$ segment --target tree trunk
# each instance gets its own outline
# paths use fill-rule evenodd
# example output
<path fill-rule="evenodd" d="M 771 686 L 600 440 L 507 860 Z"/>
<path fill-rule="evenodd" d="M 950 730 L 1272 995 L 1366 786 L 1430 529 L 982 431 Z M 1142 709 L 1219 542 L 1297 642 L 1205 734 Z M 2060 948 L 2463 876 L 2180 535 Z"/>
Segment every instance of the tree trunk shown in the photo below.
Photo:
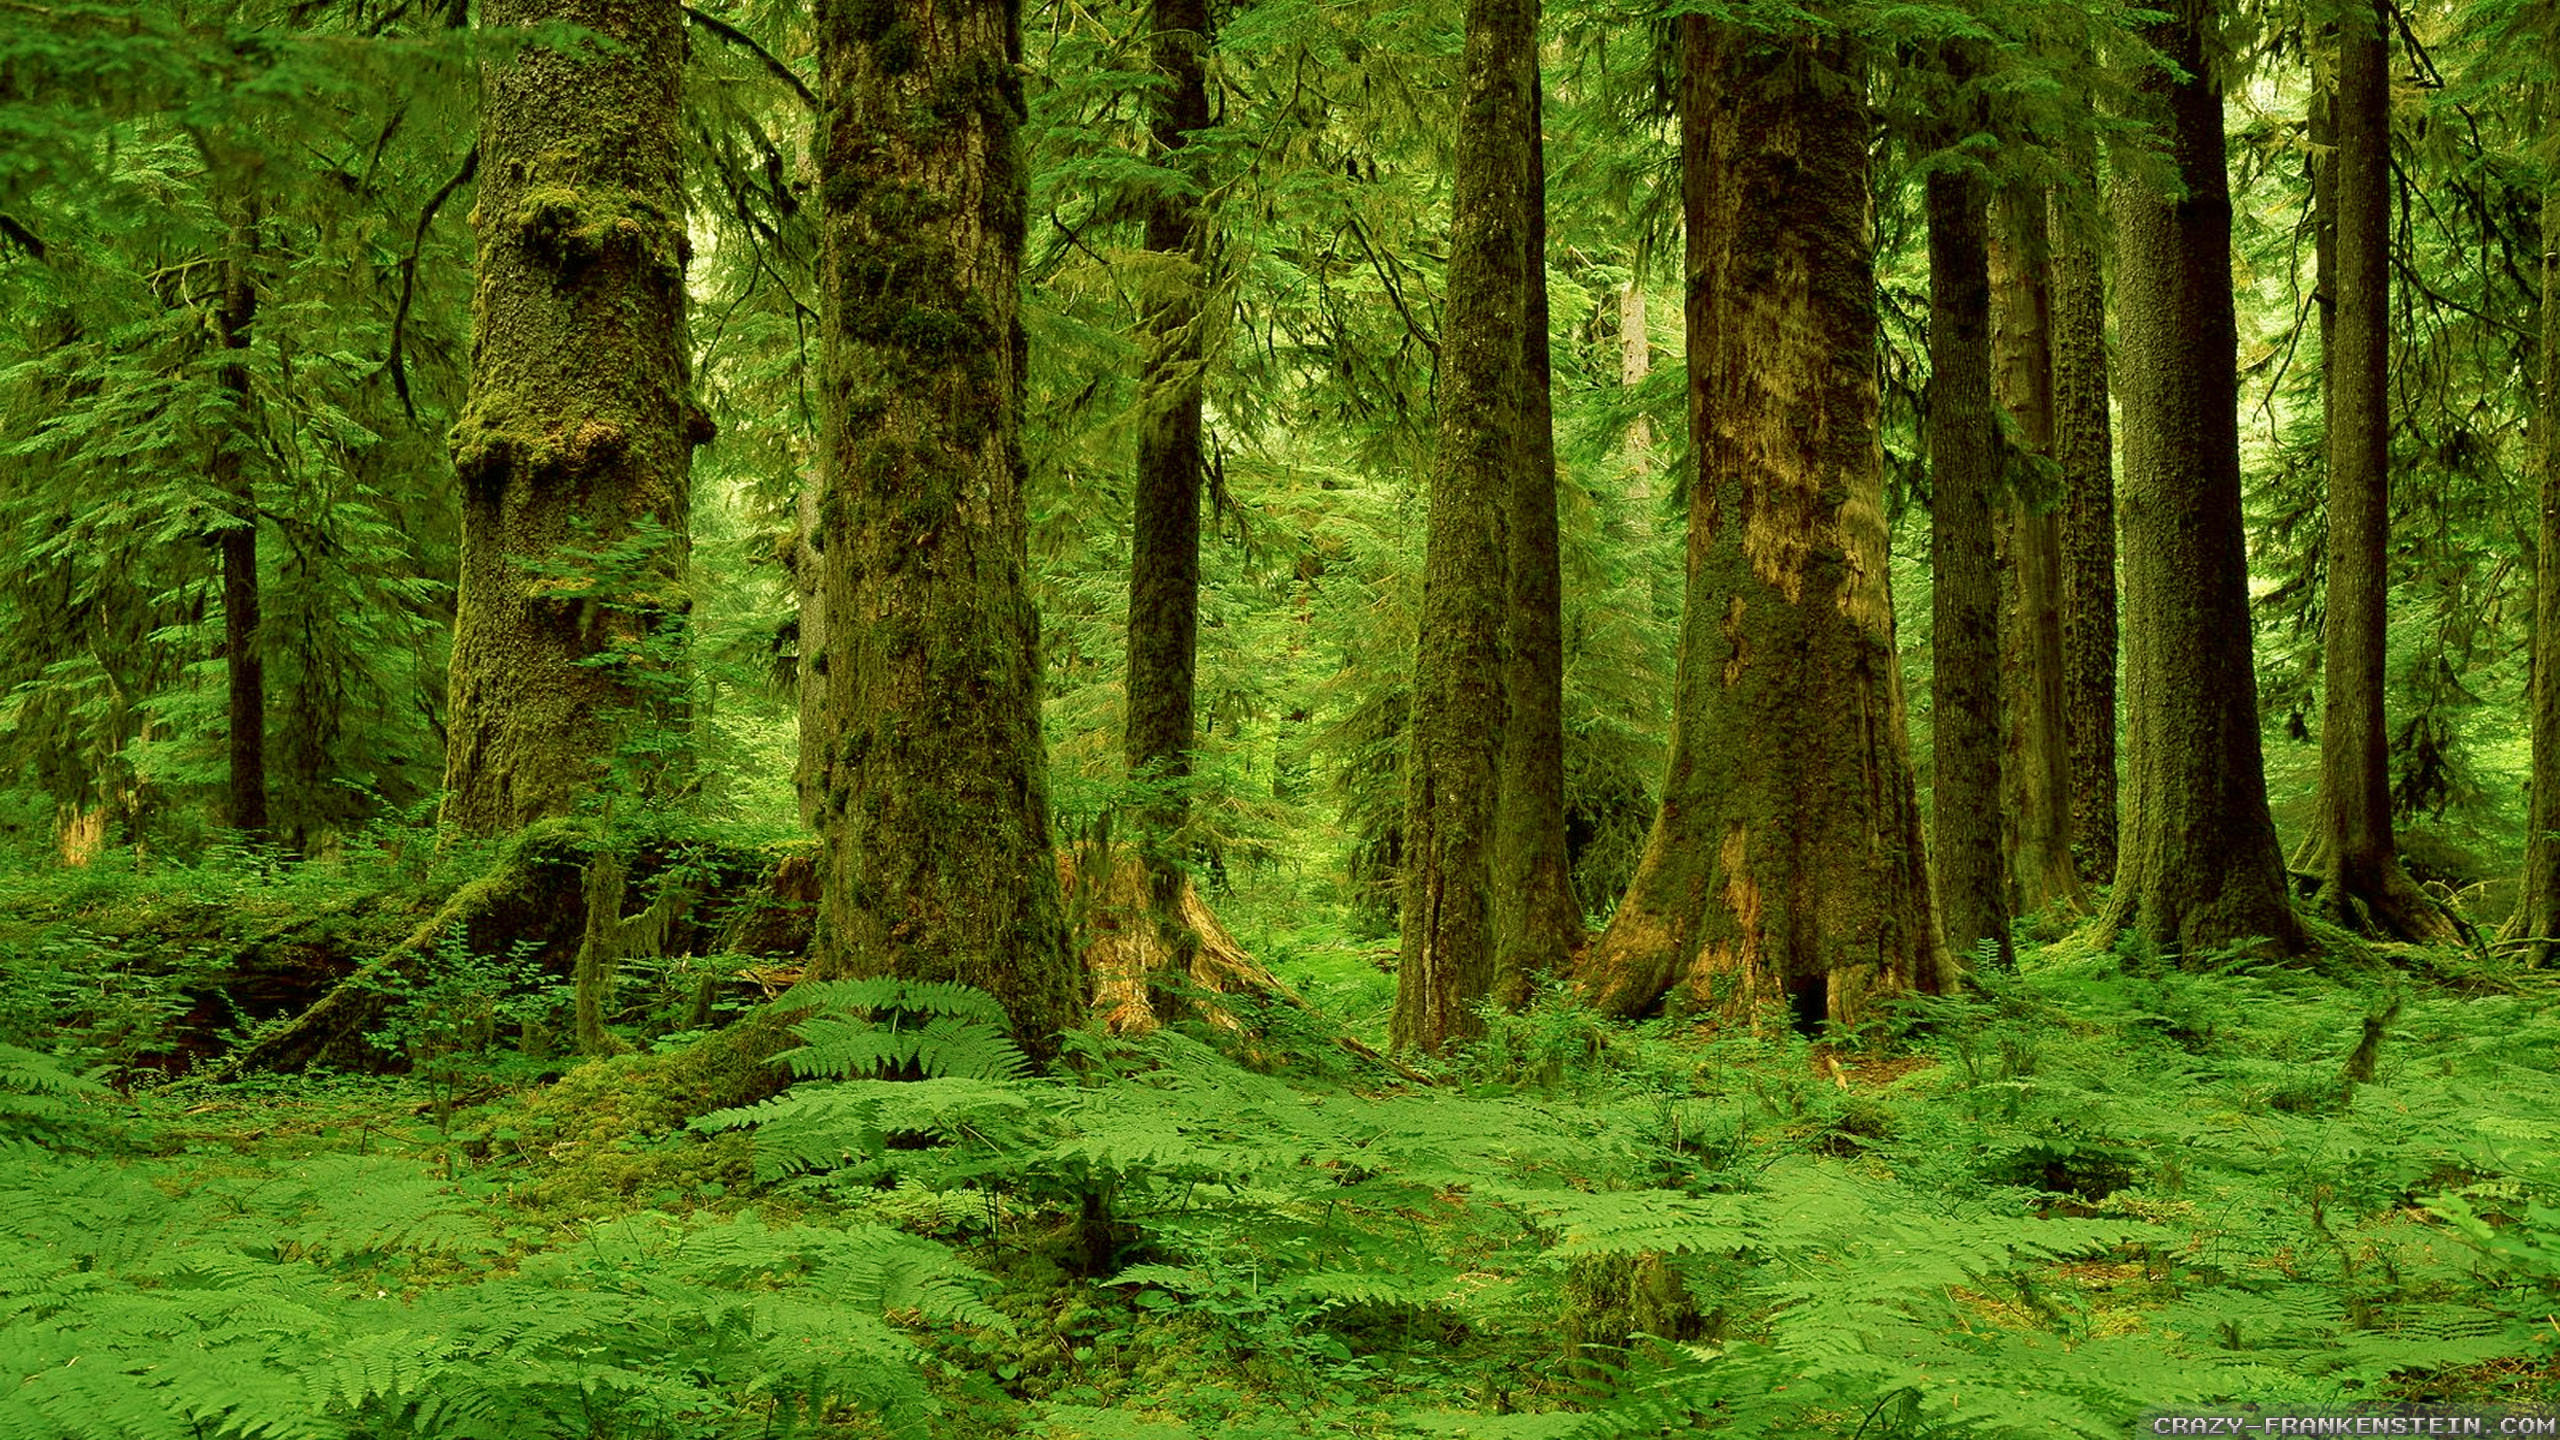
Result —
<path fill-rule="evenodd" d="M 1620 384 L 1629 391 L 1641 386 L 1651 373 L 1651 352 L 1647 300 L 1641 271 L 1631 271 L 1631 278 L 1618 295 Z M 1649 417 L 1640 413 L 1630 422 L 1624 448 L 1630 470 L 1629 496 L 1639 501 L 1653 499 L 1654 439 Z"/>
<path fill-rule="evenodd" d="M 498 32 L 541 24 L 575 24 L 610 38 L 616 47 L 531 45 L 485 67 L 479 198 L 473 217 L 480 253 L 470 399 L 450 438 L 463 492 L 463 541 L 452 657 L 445 821 L 471 832 L 498 832 L 571 810 L 606 781 L 620 752 L 674 697 L 662 661 L 681 615 L 690 446 L 708 437 L 709 421 L 689 402 L 683 330 L 685 236 L 678 133 L 684 47 L 682 7 L 674 0 L 488 0 L 484 26 Z"/>
<path fill-rule="evenodd" d="M 2385 17 L 2372 0 L 2347 12 L 2339 28 L 2335 171 L 2337 222 L 2335 323 L 2324 359 L 2327 382 L 2328 519 L 2320 787 L 2319 904 L 2334 918 L 2359 928 L 2414 941 L 2455 938 L 2443 912 L 2409 879 L 2398 858 L 2390 804 L 2384 701 L 2388 620 L 2390 492 L 2388 445 L 2389 84 Z"/>
<path fill-rule="evenodd" d="M 1065 946 L 1048 818 L 1019 427 L 1026 347 L 1018 319 L 1018 282 L 1026 219 L 1026 174 L 1017 134 L 1023 116 L 1017 0 L 922 0 L 908 7 L 837 3 L 821 6 L 824 376 L 822 528 L 827 611 L 827 758 L 821 917 L 811 969 L 821 976 L 889 974 L 974 985 L 999 998 L 1027 1052 L 1046 1058 L 1084 1009 L 1080 976 Z"/>
<path fill-rule="evenodd" d="M 2042 192 L 2004 185 L 1997 195 L 1991 226 L 1994 386 L 2023 455 L 2010 457 L 2006 523 L 2001 667 L 2004 696 L 2003 813 L 2015 912 L 2028 915 L 2057 905 L 2077 909 L 2080 889 L 2073 860 L 2062 599 L 2062 497 L 2051 483 L 2055 428 L 2046 206 Z"/>
<path fill-rule="evenodd" d="M 2085 182 L 2078 203 L 2067 204 L 2063 192 L 2055 192 L 2051 233 L 2054 443 L 2063 488 L 2061 611 L 2064 662 L 2064 723 L 2071 802 L 2071 842 L 2078 877 L 2093 884 L 2110 881 L 2117 864 L 2117 655 L 2116 524 L 2103 280 L 2096 228 L 2093 146 L 2082 145 L 2074 168 Z"/>
<path fill-rule="evenodd" d="M 1925 179 L 1930 292 L 1927 434 L 1932 492 L 1930 537 L 1934 775 L 1931 842 L 1936 901 L 1947 952 L 1961 964 L 1987 952 L 2002 969 L 2013 964 L 2009 878 L 2002 829 L 2001 613 L 1992 521 L 2001 443 L 1993 405 L 1989 270 L 1984 218 L 1989 186 L 1978 173 L 1937 170 Z"/>
<path fill-rule="evenodd" d="M 1638 1014 L 1668 995 L 1723 1011 L 1786 999 L 1800 1024 L 1862 1021 L 1879 991 L 1944 988 L 1951 977 L 1931 912 L 1893 636 L 1880 466 L 1864 56 L 1846 35 L 1764 36 L 1692 15 L 1682 18 L 1683 193 L 1688 241 L 1691 424 L 1697 452 L 1671 757 L 1654 828 L 1625 899 L 1578 969 L 1593 1004 L 1611 1014 Z"/>
<path fill-rule="evenodd" d="M 827 609 L 823 559 L 824 531 L 819 522 L 820 478 L 806 475 L 794 495 L 794 530 L 785 553 L 785 567 L 792 585 L 797 612 L 797 654 L 795 660 L 795 699 L 799 729 L 793 781 L 802 825 L 817 830 L 826 790 Z"/>
<path fill-rule="evenodd" d="M 1147 198 L 1143 242 L 1162 269 L 1142 321 L 1141 403 L 1133 516 L 1124 743 L 1128 777 L 1147 788 L 1132 817 L 1150 883 L 1151 915 L 1166 973 L 1145 977 L 1149 1007 L 1161 1010 L 1191 968 L 1200 933 L 1181 918 L 1188 884 L 1179 850 L 1195 731 L 1194 701 L 1199 580 L 1200 494 L 1203 472 L 1201 300 L 1207 248 L 1203 177 L 1189 137 L 1211 123 L 1204 65 L 1212 26 L 1206 0 L 1154 0 L 1150 10 L 1154 70 L 1151 127 L 1157 162 L 1184 178 L 1181 190 L 1160 190 Z"/>
<path fill-rule="evenodd" d="M 2128 925 L 2163 949 L 2196 958 L 2253 939 L 2276 952 L 2297 953 L 2309 942 L 2288 901 L 2285 871 L 2266 800 L 2256 702 L 2241 504 L 2229 196 L 2226 174 L 2214 0 L 2182 0 L 2149 37 L 2182 76 L 2151 66 L 2140 76 L 2136 101 L 2168 141 L 2183 199 L 2130 175 L 2118 175 L 2113 207 L 2120 244 L 2125 472 L 2120 494 L 2125 601 L 2128 795 L 2116 880 L 2100 929 L 2109 934 Z"/>
<path fill-rule="evenodd" d="M 1525 196 L 1520 436 L 1512 471 L 1509 511 L 1510 598 L 1507 685 L 1510 718 L 1502 753 L 1495 868 L 1496 1000 L 1514 1009 L 1526 1002 L 1533 977 L 1562 973 L 1583 933 L 1581 908 L 1573 887 L 1565 824 L 1562 601 L 1548 301 L 1545 274 L 1545 201 L 1541 87 L 1532 44 L 1528 101 L 1523 122 L 1528 180 Z"/>
<path fill-rule="evenodd" d="M 1493 895 L 1503 752 L 1510 725 L 1505 630 L 1510 597 L 1508 516 L 1518 479 L 1524 346 L 1527 158 L 1523 149 L 1536 37 L 1535 0 L 1468 0 L 1462 64 L 1463 112 L 1456 159 L 1439 400 L 1439 446 L 1431 479 L 1424 592 L 1408 766 L 1400 967 L 1391 1032 L 1395 1047 L 1435 1052 L 1480 1031 L 1474 1007 L 1507 986 L 1498 977 Z"/>
<path fill-rule="evenodd" d="M 214 490 L 224 497 L 230 513 L 219 537 L 228 689 L 228 825 L 244 839 L 263 840 L 269 828 L 264 676 L 258 536 L 260 516 L 247 462 L 253 444 L 249 416 L 251 401 L 247 354 L 258 301 L 249 263 L 256 244 L 256 218 L 252 212 L 236 222 L 223 263 L 223 288 L 217 323 L 224 356 L 217 378 L 233 409 L 231 423 L 218 440 L 211 467 Z"/>
<path fill-rule="evenodd" d="M 2542 207 L 2542 274 L 2538 440 L 2540 470 L 2534 645 L 2530 688 L 2531 758 L 2527 843 L 2517 905 L 2507 936 L 2524 943 L 2526 964 L 2548 965 L 2560 949 L 2560 183 L 2547 186 Z"/>

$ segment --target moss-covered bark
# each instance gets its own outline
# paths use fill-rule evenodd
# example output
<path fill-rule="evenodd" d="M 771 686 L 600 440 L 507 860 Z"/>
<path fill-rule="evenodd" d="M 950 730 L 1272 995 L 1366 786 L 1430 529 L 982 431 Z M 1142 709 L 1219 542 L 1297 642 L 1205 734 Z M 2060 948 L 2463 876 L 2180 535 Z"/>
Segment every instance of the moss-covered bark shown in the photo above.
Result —
<path fill-rule="evenodd" d="M 2346 8 L 2338 28 L 2338 87 L 2335 102 L 2335 310 L 2325 357 L 2328 473 L 2319 832 L 2311 871 L 2320 877 L 2319 904 L 2334 920 L 2408 941 L 2452 939 L 2456 932 L 2443 913 L 2410 879 L 2399 860 L 2391 813 L 2384 706 L 2389 584 L 2389 87 L 2384 14 L 2368 0 Z"/>
<path fill-rule="evenodd" d="M 690 402 L 683 332 L 684 231 L 678 132 L 684 46 L 682 6 L 675 0 L 488 0 L 483 25 L 493 30 L 563 22 L 596 31 L 614 45 L 529 46 L 484 66 L 478 202 L 473 217 L 480 259 L 469 401 L 450 438 L 463 493 L 463 543 L 452 656 L 445 820 L 471 832 L 499 832 L 572 809 L 602 782 L 622 742 L 671 692 L 645 655 L 681 613 L 690 447 L 708 435 L 708 423 Z"/>
<path fill-rule="evenodd" d="M 1758 36 L 1692 16 L 1681 19 L 1683 178 L 1688 243 L 1691 422 L 1697 448 L 1671 762 L 1647 851 L 1610 927 L 1576 967 L 1592 1002 L 1611 1013 L 1639 1013 L 1667 995 L 1718 1008 L 1786 997 L 1802 1017 L 1862 1020 L 1879 991 L 1942 988 L 1950 978 L 1930 907 L 1893 637 L 1880 466 L 1864 57 L 1848 36 Z"/>
<path fill-rule="evenodd" d="M 2029 915 L 2053 906 L 2076 907 L 2080 889 L 2072 849 L 2063 598 L 2062 496 L 2050 485 L 2055 429 L 2046 204 L 2042 191 L 2004 184 L 1994 198 L 1990 234 L 1994 387 L 2018 452 L 2009 456 L 2002 571 L 2003 815 L 2015 911 Z"/>
<path fill-rule="evenodd" d="M 2539 500 L 2534 648 L 2530 691 L 2531 761 L 2527 844 L 2516 910 L 2508 928 L 2509 937 L 2523 942 L 2528 960 L 2547 965 L 2560 950 L 2560 184 L 2547 187 L 2542 206 L 2542 272 L 2538 430 Z"/>
<path fill-rule="evenodd" d="M 811 972 L 823 976 L 882 974 L 973 984 L 999 997 L 1025 1049 L 1046 1056 L 1083 1011 L 1080 977 L 1065 944 L 1049 830 L 1019 429 L 1025 355 L 1017 293 L 1026 219 L 1018 6 L 1011 0 L 833 0 L 819 9 L 824 326 L 822 531 L 827 613 L 823 899 Z"/>
<path fill-rule="evenodd" d="M 1988 941 L 1999 964 L 2011 963 L 2011 893 L 2002 819 L 2001 598 L 1994 543 L 1994 503 L 1999 484 L 1999 430 L 1994 412 L 1990 319 L 1991 289 L 1985 217 L 1989 186 L 1979 174 L 1939 169 L 1925 180 L 1930 293 L 1927 435 L 1931 479 L 1930 542 L 1934 780 L 1931 816 L 1931 857 L 1938 917 L 1949 954 L 1966 961 Z"/>
<path fill-rule="evenodd" d="M 1506 686 L 1510 720 L 1504 739 L 1495 858 L 1496 999 L 1515 1007 L 1525 1002 L 1532 977 L 1561 973 L 1583 932 L 1581 907 L 1574 891 L 1566 829 L 1564 785 L 1562 587 L 1547 286 L 1542 84 L 1532 48 L 1527 109 L 1522 118 L 1527 175 L 1522 221 L 1524 251 L 1520 433 L 1509 503 L 1510 600 Z"/>
<path fill-rule="evenodd" d="M 2241 504 L 2234 312 L 2216 0 L 2180 0 L 2148 34 L 2170 67 L 2147 66 L 2137 80 L 2137 103 L 2167 139 L 2178 193 L 2131 173 L 2118 175 L 2112 207 L 2119 239 L 2124 475 L 2120 492 L 2127 714 L 2125 810 L 2117 874 L 2100 930 L 2134 929 L 2165 950 L 2198 957 L 2252 939 L 2278 952 L 2299 952 L 2309 941 L 2288 903 L 2285 871 L 2266 800 L 2256 702 Z"/>
<path fill-rule="evenodd" d="M 2077 185 L 2055 191 L 2050 209 L 2054 450 L 2062 484 L 2060 601 L 2064 681 L 2064 729 L 2071 800 L 2071 843 L 2077 875 L 2085 882 L 2106 884 L 2116 867 L 2118 818 L 2117 709 L 2118 633 L 2114 483 L 2103 272 L 2098 242 L 2094 148 L 2084 142 L 2070 151 Z"/>
<path fill-rule="evenodd" d="M 1508 525 L 1518 457 L 1527 250 L 1523 200 L 1529 180 L 1524 140 L 1536 31 L 1535 0 L 1468 0 L 1461 62 L 1462 124 L 1456 151 L 1447 299 L 1440 351 L 1438 449 L 1430 484 L 1421 629 L 1408 756 L 1401 950 L 1392 1034 L 1396 1047 L 1436 1051 L 1481 1029 L 1473 1009 L 1499 987 L 1494 907 L 1496 841 L 1507 708 Z"/>
<path fill-rule="evenodd" d="M 227 823 L 245 838 L 262 839 L 269 827 L 266 752 L 266 701 L 259 570 L 259 510 L 247 460 L 255 444 L 248 411 L 251 399 L 246 356 L 258 301 L 250 263 L 258 224 L 251 208 L 235 220 L 223 264 L 222 296 L 215 320 L 224 353 L 217 380 L 233 408 L 233 421 L 218 438 L 211 466 L 213 489 L 224 498 L 228 512 L 219 540 L 227 676 L 228 728 Z"/>

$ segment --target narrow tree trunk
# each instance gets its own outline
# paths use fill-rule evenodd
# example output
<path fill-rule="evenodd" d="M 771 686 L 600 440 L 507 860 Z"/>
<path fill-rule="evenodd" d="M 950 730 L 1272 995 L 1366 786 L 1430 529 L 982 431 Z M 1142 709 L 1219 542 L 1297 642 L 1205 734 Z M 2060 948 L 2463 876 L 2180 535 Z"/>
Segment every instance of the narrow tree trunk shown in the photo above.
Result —
<path fill-rule="evenodd" d="M 444 819 L 470 832 L 499 832 L 572 809 L 604 781 L 622 745 L 671 694 L 656 659 L 680 615 L 690 447 L 709 435 L 709 423 L 689 401 L 683 331 L 685 239 L 678 131 L 684 47 L 682 6 L 674 0 L 488 0 L 484 26 L 500 32 L 542 24 L 579 25 L 611 39 L 613 49 L 573 41 L 560 50 L 533 44 L 485 66 L 477 229 L 480 268 L 469 402 L 450 439 L 463 490 L 463 541 L 452 658 Z"/>
<path fill-rule="evenodd" d="M 2517 908 L 2508 928 L 2509 938 L 2524 942 L 2526 963 L 2548 965 L 2560 950 L 2560 183 L 2547 187 L 2542 208 L 2542 274 L 2538 440 L 2540 471 L 2534 645 L 2530 691 L 2531 761 L 2527 842 Z"/>
<path fill-rule="evenodd" d="M 2075 168 L 2087 183 L 2074 203 L 2057 190 L 2053 201 L 2052 254 L 2054 446 L 2063 488 L 2061 610 L 2067 767 L 2071 792 L 2071 841 L 2078 877 L 2090 883 L 2110 881 L 2117 864 L 2117 655 L 2116 524 L 2103 280 L 2096 228 L 2093 148 L 2083 145 Z"/>
<path fill-rule="evenodd" d="M 1523 202 L 1529 178 L 1523 142 L 1536 38 L 1535 0 L 1468 0 L 1462 61 L 1463 105 L 1456 164 L 1439 398 L 1439 447 L 1431 480 L 1424 595 L 1408 767 L 1402 943 L 1392 1035 L 1395 1046 L 1436 1052 L 1481 1030 L 1474 1007 L 1510 986 L 1495 975 L 1498 953 L 1493 900 L 1503 754 L 1510 724 L 1505 633 L 1510 596 L 1508 520 L 1519 462 L 1527 240 Z"/>
<path fill-rule="evenodd" d="M 211 466 L 214 489 L 223 496 L 229 511 L 220 542 L 228 696 L 228 824 L 244 839 L 264 839 L 269 828 L 264 679 L 258 537 L 260 517 L 247 460 L 252 445 L 249 412 L 251 401 L 247 354 L 258 301 L 249 262 L 256 243 L 253 213 L 236 223 L 223 264 L 223 293 L 216 321 L 224 353 L 217 379 L 234 411 L 218 442 Z"/>
<path fill-rule="evenodd" d="M 2267 806 L 2257 714 L 2241 504 L 2230 224 L 2214 0 L 2180 0 L 2149 37 L 2183 77 L 2153 66 L 2139 77 L 2137 101 L 2168 140 L 2182 196 L 2120 174 L 2113 207 L 2120 244 L 2125 472 L 2120 494 L 2125 600 L 2129 788 L 2117 875 L 2102 931 L 2131 927 L 2166 950 L 2197 957 L 2252 939 L 2284 954 L 2304 950 L 2308 939 L 2288 903 L 2284 864 Z"/>
<path fill-rule="evenodd" d="M 803 827 L 818 829 L 826 788 L 827 610 L 823 553 L 825 533 L 819 519 L 821 478 L 805 476 L 794 496 L 794 531 L 785 557 L 796 604 L 798 648 L 795 663 L 795 696 L 799 732 L 793 782 Z"/>
<path fill-rule="evenodd" d="M 1026 205 L 1018 0 L 926 0 L 900 7 L 831 1 L 820 8 L 825 406 L 822 431 L 828 771 L 822 816 L 824 892 L 811 972 L 962 982 L 992 992 L 1006 1007 L 1019 1043 L 1044 1058 L 1084 1010 L 1079 976 L 1065 945 L 1048 817 L 1019 427 L 1026 348 L 1017 313 Z"/>
<path fill-rule="evenodd" d="M 2001 605 L 1994 542 L 1994 498 L 1999 484 L 1999 430 L 1994 412 L 1990 322 L 1991 286 L 1984 220 L 1988 186 L 1978 173 L 1930 172 L 1925 183 L 1930 292 L 1927 428 L 1932 493 L 1930 537 L 1934 776 L 1930 843 L 1938 911 L 1947 952 L 1961 963 L 1987 953 L 2003 969 L 2015 963 L 2010 938 L 2011 894 L 2002 826 Z"/>
<path fill-rule="evenodd" d="M 1141 392 L 1128 627 L 1125 752 L 1130 778 L 1166 787 L 1141 808 L 1141 845 L 1153 868 L 1169 876 L 1179 869 L 1163 851 L 1184 816 L 1180 787 L 1189 772 L 1193 741 L 1199 566 L 1199 505 L 1203 471 L 1200 294 L 1205 247 L 1196 166 L 1188 163 L 1189 136 L 1210 124 L 1204 61 L 1211 23 L 1205 0 L 1153 0 L 1150 12 L 1155 85 L 1151 126 L 1157 161 L 1185 178 L 1185 190 L 1157 192 L 1147 200 L 1143 239 L 1163 277 L 1143 319 Z"/>
<path fill-rule="evenodd" d="M 2347 13 L 2339 27 L 2336 174 L 2336 324 L 2324 359 L 2327 383 L 2328 519 L 2320 789 L 2319 904 L 2340 922 L 2411 941 L 2455 938 L 2445 914 L 2409 879 L 2398 858 L 2390 805 L 2385 714 L 2390 483 L 2388 454 L 2389 154 L 2388 48 L 2379 0 L 2367 0 Z"/>
<path fill-rule="evenodd" d="M 2008 489 L 2001 662 L 2004 696 L 2003 809 L 2015 909 L 2020 915 L 2079 903 L 2079 883 L 2073 861 L 2062 595 L 2063 570 L 2062 497 L 2051 485 L 2055 427 L 2046 206 L 2042 192 L 2004 185 L 1998 193 L 1991 225 L 1994 386 L 2023 456 L 2005 468 L 2015 481 Z"/>
<path fill-rule="evenodd" d="M 1632 391 L 1641 385 L 1651 374 L 1651 352 L 1647 301 L 1642 274 L 1634 273 L 1618 295 L 1618 308 L 1621 386 Z M 1624 446 L 1630 470 L 1629 496 L 1639 501 L 1653 498 L 1653 434 L 1649 418 L 1639 413 L 1630 424 Z"/>
<path fill-rule="evenodd" d="M 1594 1005 L 1613 1014 L 1641 1013 L 1666 996 L 1725 1011 L 1786 998 L 1800 1023 L 1863 1020 L 1878 991 L 1942 988 L 1950 979 L 1930 905 L 1894 642 L 1880 469 L 1864 54 L 1846 35 L 1762 36 L 1692 15 L 1681 19 L 1683 191 L 1688 241 L 1691 424 L 1697 453 L 1671 759 L 1653 831 L 1625 899 L 1578 969 Z"/>
<path fill-rule="evenodd" d="M 1566 835 L 1564 782 L 1562 589 L 1545 258 L 1545 194 L 1541 88 L 1533 45 L 1524 129 L 1528 178 L 1525 197 L 1520 433 L 1510 498 L 1510 606 L 1507 686 L 1510 720 L 1504 743 L 1498 812 L 1495 902 L 1497 1001 L 1514 1008 L 1526 1002 L 1533 977 L 1562 973 L 1583 932 L 1581 908 L 1574 890 Z"/>

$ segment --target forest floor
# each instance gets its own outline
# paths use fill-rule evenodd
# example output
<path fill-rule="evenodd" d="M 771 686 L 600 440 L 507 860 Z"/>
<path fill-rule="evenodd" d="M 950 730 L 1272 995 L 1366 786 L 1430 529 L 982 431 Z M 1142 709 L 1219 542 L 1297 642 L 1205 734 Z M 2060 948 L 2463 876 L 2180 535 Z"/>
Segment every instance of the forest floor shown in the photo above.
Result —
<path fill-rule="evenodd" d="M 1237 930 L 1318 1012 L 1282 1011 L 1249 1057 L 1212 1032 L 1076 1042 L 1057 1074 L 1031 1074 L 971 994 L 881 982 L 808 994 L 791 1089 L 762 1105 L 692 1118 L 719 1036 L 673 1029 L 708 975 L 754 970 L 741 956 L 654 961 L 624 976 L 626 1055 L 573 1068 L 512 1044 L 559 1004 L 554 984 L 506 956 L 442 955 L 447 983 L 401 995 L 380 1038 L 415 1061 L 411 1074 L 158 1080 L 202 1026 L 207 978 L 236 973 L 244 935 L 387 944 L 434 886 L 356 896 L 347 882 L 203 871 L 12 880 L 0 916 L 0 1436 L 1046 1436 L 1066 1440 L 1442 1435 L 1513 1439 L 1666 1433 L 2121 1436 L 2148 1406 L 2560 1402 L 2560 985 L 2474 956 L 2410 951 L 2289 968 L 2235 960 L 2197 968 L 2026 946 L 2020 971 L 1841 1043 L 1597 1020 L 1555 992 L 1419 1084 L 1363 1067 L 1328 1031 L 1375 1026 L 1390 990 L 1377 943 L 1278 895 L 1236 901 Z M 2368 1032 L 2374 1079 L 2346 1079 Z M 724 977 L 733 1014 L 755 988 Z"/>

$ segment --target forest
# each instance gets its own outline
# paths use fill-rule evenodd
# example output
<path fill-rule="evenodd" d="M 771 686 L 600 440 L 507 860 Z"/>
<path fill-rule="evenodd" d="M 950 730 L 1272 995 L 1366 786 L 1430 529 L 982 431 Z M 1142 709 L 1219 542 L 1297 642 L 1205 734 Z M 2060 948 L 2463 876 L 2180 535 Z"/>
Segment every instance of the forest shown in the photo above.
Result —
<path fill-rule="evenodd" d="M 2166 1412 L 2273 1418 L 2471 1405 L 2548 1429 L 2560 1371 L 2560 5 L 2511 0 L 0 0 L 0 1440 L 768 1440 L 2128 1436 Z"/>

